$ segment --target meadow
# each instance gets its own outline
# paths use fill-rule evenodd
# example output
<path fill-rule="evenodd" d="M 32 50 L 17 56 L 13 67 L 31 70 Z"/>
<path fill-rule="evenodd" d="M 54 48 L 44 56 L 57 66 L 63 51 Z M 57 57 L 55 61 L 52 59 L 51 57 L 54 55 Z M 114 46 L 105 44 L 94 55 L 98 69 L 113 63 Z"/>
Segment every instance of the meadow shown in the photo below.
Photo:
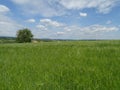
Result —
<path fill-rule="evenodd" d="M 120 90 L 120 41 L 115 40 L 117 41 L 57 41 L 49 42 L 31 43 L 17 44 L 19 43 L 4 44 L 0 44 L 0 90 Z"/>

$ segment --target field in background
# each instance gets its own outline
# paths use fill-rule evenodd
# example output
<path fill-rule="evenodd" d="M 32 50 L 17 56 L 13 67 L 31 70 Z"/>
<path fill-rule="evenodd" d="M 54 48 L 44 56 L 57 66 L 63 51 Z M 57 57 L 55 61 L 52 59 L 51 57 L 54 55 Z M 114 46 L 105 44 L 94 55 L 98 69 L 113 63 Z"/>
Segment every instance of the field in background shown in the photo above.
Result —
<path fill-rule="evenodd" d="M 56 41 L 54 42 L 46 42 L 27 44 L 0 44 L 0 90 L 119 90 L 120 88 L 120 41 L 68 41 Z"/>

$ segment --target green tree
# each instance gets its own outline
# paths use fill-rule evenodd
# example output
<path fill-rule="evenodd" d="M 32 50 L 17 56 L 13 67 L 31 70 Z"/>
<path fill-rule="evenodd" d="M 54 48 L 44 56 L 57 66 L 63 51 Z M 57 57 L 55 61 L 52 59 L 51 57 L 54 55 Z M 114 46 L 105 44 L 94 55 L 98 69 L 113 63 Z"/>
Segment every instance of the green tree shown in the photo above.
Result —
<path fill-rule="evenodd" d="M 22 43 L 31 42 L 31 41 L 33 37 L 33 35 L 30 30 L 26 28 L 27 29 L 22 29 L 17 32 L 17 36 L 16 41 L 20 43 Z"/>

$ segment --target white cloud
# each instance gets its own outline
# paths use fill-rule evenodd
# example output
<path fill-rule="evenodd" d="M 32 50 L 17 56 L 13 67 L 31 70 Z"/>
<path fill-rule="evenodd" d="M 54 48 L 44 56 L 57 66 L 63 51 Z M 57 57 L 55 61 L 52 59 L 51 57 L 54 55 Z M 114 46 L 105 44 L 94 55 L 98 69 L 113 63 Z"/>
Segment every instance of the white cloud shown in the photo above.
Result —
<path fill-rule="evenodd" d="M 68 9 L 76 9 L 81 10 L 87 8 L 95 8 L 101 13 L 109 13 L 112 8 L 113 8 L 116 3 L 117 5 L 117 1 L 120 1 L 118 0 L 96 0 L 98 1 L 94 0 L 68 0 L 70 1 L 66 0 L 61 0 L 60 3 L 65 7 Z"/>
<path fill-rule="evenodd" d="M 92 26 L 84 27 L 83 30 L 87 33 L 91 33 L 89 34 L 93 33 L 91 34 L 97 33 L 101 33 L 114 31 L 118 31 L 119 29 L 119 28 L 114 26 L 113 28 L 113 26 L 109 27 L 111 26 L 107 27 L 109 26 L 97 25 L 90 25 Z"/>
<path fill-rule="evenodd" d="M 30 0 L 11 0 L 14 2 L 18 4 L 24 4 L 29 3 Z"/>
<path fill-rule="evenodd" d="M 113 21 L 109 20 L 105 23 L 107 24 L 111 24 L 112 22 Z"/>
<path fill-rule="evenodd" d="M 6 14 L 8 14 L 9 11 L 10 13 L 10 9 L 7 7 L 3 5 L 0 5 L 0 36 L 16 36 L 16 31 L 22 27 L 23 26 L 19 24 L 10 17 Z"/>
<path fill-rule="evenodd" d="M 108 38 L 108 36 L 111 32 L 113 36 L 116 31 L 120 30 L 120 28 L 115 26 L 111 26 L 97 25 L 93 25 L 82 27 L 73 25 L 71 26 L 66 26 L 62 32 L 62 33 L 58 35 L 62 37 L 58 37 L 61 38 L 63 37 L 69 39 L 67 38 L 74 39 L 103 39 Z M 109 39 L 111 38 L 110 36 Z"/>
<path fill-rule="evenodd" d="M 43 25 L 38 25 L 35 27 L 41 30 L 45 30 L 46 32 L 47 28 Z"/>
<path fill-rule="evenodd" d="M 67 34 L 71 34 L 69 35 L 73 36 L 77 35 L 80 36 L 81 34 L 85 36 L 90 35 L 94 36 L 97 35 L 99 36 L 100 35 L 104 33 L 115 32 L 119 30 L 120 28 L 119 28 L 115 26 L 110 26 L 96 25 L 92 25 L 83 27 L 72 25 L 74 26 L 67 26 L 64 28 L 64 32 Z"/>
<path fill-rule="evenodd" d="M 18 23 L 12 20 L 11 21 L 9 20 L 10 21 L 5 20 L 4 21 L 0 21 L 0 36 L 16 36 L 17 29 L 18 30 L 22 28 L 22 25 L 18 24 L 16 24 Z M 0 15 L 0 17 L 1 17 L 1 16 Z M 3 18 L 4 18 L 4 17 L 3 16 Z M 6 18 L 6 17 L 5 16 L 5 18 Z M 8 17 L 7 16 L 7 18 L 8 18 Z M 7 21 L 7 22 L 6 23 L 6 21 Z"/>
<path fill-rule="evenodd" d="M 96 0 L 98 1 L 94 0 L 35 0 L 31 2 L 31 0 L 10 0 L 14 3 L 18 5 L 16 6 L 20 6 L 18 7 L 23 10 L 25 15 L 31 14 L 32 15 L 41 15 L 45 17 L 59 16 L 63 15 L 68 14 L 68 11 L 72 9 L 74 10 L 78 9 L 77 10 L 87 9 L 86 8 L 88 9 L 91 8 L 95 8 L 99 13 L 103 13 L 105 14 L 110 12 L 112 8 L 116 5 L 119 0 Z"/>
<path fill-rule="evenodd" d="M 47 26 L 60 27 L 64 26 L 64 24 L 56 21 L 54 21 L 50 19 L 42 19 L 39 21 L 43 24 L 47 25 Z"/>
<path fill-rule="evenodd" d="M 65 12 L 64 11 L 64 7 L 63 7 L 57 2 L 60 0 L 47 0 L 49 1 L 45 0 L 35 0 L 31 2 L 31 0 L 10 0 L 21 7 L 19 8 L 21 9 L 25 12 L 23 13 L 26 13 L 26 15 L 30 14 L 37 15 L 41 15 L 47 17 L 56 16 L 60 16 L 64 14 Z"/>
<path fill-rule="evenodd" d="M 87 16 L 87 13 L 80 12 L 80 16 L 85 17 Z"/>
<path fill-rule="evenodd" d="M 55 39 L 55 38 L 62 39 L 66 39 L 64 38 L 69 39 L 89 39 L 102 38 L 106 38 L 109 37 L 105 34 L 112 33 L 116 33 L 120 28 L 116 26 L 106 26 L 97 24 L 88 26 L 80 27 L 82 26 L 72 25 L 66 25 L 64 24 L 64 26 L 60 27 L 56 27 L 56 24 L 51 24 L 52 22 L 57 22 L 55 21 L 54 21 L 50 19 L 41 19 L 40 22 L 42 24 L 37 25 L 36 27 L 40 29 L 41 30 L 46 30 L 47 28 L 47 32 L 45 32 L 43 33 L 45 34 L 41 34 L 44 32 L 41 32 L 40 31 L 39 35 L 43 35 L 45 37 L 46 35 L 46 38 L 50 38 L 51 37 Z M 64 23 L 59 22 L 56 23 L 58 23 L 62 24 Z M 52 28 L 48 27 L 51 26 L 52 26 Z M 103 36 L 104 34 L 104 37 Z"/>
<path fill-rule="evenodd" d="M 72 29 L 68 27 L 65 27 L 64 30 L 68 32 L 70 32 Z"/>
<path fill-rule="evenodd" d="M 57 32 L 57 35 L 64 35 L 66 33 L 64 32 Z"/>
<path fill-rule="evenodd" d="M 10 12 L 9 11 L 11 10 L 9 8 L 3 5 L 0 5 L 0 13 Z"/>
<path fill-rule="evenodd" d="M 31 23 L 35 23 L 37 21 L 34 19 L 29 19 L 25 22 Z"/>

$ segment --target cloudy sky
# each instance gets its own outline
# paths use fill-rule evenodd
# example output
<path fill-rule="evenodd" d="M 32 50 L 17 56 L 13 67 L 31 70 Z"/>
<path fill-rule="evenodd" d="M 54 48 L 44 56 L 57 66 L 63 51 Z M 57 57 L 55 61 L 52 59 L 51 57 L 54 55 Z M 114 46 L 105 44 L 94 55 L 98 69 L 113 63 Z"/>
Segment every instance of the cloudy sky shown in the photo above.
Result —
<path fill-rule="evenodd" d="M 29 28 L 32 32 L 33 33 L 35 38 L 42 38 L 61 39 L 120 39 L 120 0 L 0 0 L 0 36 L 11 36 L 15 37 L 16 35 L 17 30 L 25 28 Z"/>

